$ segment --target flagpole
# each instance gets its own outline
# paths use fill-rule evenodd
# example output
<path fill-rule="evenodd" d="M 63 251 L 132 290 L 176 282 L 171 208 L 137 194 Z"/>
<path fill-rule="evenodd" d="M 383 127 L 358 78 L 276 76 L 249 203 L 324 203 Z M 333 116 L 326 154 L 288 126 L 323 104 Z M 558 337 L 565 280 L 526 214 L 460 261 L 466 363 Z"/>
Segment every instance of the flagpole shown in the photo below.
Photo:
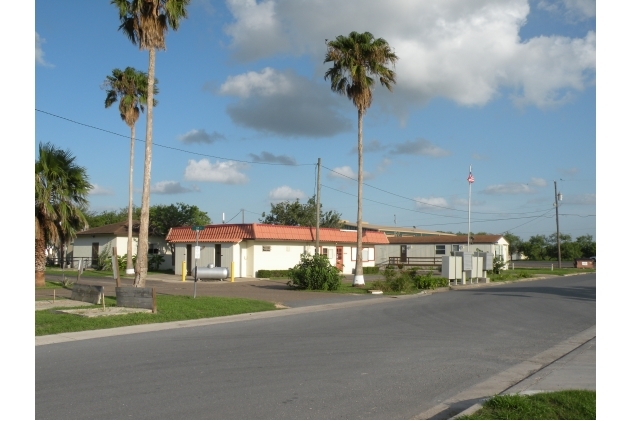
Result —
<path fill-rule="evenodd" d="M 472 172 L 472 168 L 470 164 L 470 171 L 468 181 L 469 187 L 469 191 L 468 212 L 468 223 L 467 244 L 467 251 L 470 251 L 470 238 L 471 234 L 470 223 L 471 200 L 471 187 L 472 183 L 471 180 Z"/>

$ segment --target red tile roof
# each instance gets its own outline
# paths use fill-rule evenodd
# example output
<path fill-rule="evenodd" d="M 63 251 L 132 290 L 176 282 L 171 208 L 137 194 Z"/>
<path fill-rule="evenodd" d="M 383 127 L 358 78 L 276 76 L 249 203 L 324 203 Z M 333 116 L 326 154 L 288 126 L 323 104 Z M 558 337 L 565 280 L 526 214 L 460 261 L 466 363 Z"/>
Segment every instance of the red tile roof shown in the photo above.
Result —
<path fill-rule="evenodd" d="M 259 224 L 222 224 L 218 225 L 206 225 L 203 231 L 199 232 L 199 242 L 235 243 L 245 240 L 273 240 L 311 242 L 315 242 L 316 232 L 315 227 L 290 226 Z M 348 231 L 331 228 L 320 228 L 320 242 L 347 243 L 351 244 L 357 241 L 357 231 Z M 196 233 L 189 227 L 173 227 L 169 232 L 166 238 L 167 242 L 182 243 L 191 243 L 196 241 Z M 388 244 L 388 240 L 383 232 L 365 231 L 363 235 L 363 243 L 368 244 Z"/>

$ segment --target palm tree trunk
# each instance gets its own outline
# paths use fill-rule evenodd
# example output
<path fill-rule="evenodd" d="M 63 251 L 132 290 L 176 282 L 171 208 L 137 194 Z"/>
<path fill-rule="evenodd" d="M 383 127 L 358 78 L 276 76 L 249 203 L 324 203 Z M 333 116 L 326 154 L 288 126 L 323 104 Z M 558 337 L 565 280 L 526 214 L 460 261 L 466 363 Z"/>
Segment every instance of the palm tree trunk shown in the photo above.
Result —
<path fill-rule="evenodd" d="M 362 197 L 363 175 L 363 135 L 362 131 L 363 113 L 361 109 L 358 109 L 358 200 L 357 223 L 357 246 L 356 259 L 355 274 L 353 280 L 353 286 L 360 286 L 364 285 L 363 268 L 362 253 L 363 249 L 362 244 Z"/>
<path fill-rule="evenodd" d="M 148 235 L 149 221 L 150 177 L 152 157 L 152 126 L 153 104 L 155 66 L 155 48 L 150 48 L 149 53 L 148 84 L 146 127 L 146 136 L 143 187 L 141 209 L 139 237 L 137 253 L 136 268 L 134 283 L 134 287 L 144 287 L 146 279 L 147 271 Z"/>
<path fill-rule="evenodd" d="M 43 238 L 36 238 L 35 241 L 35 287 L 45 287 L 45 273 L 46 261 L 45 246 L 45 242 Z"/>
<path fill-rule="evenodd" d="M 128 222 L 128 226 L 127 259 L 126 274 L 130 275 L 134 274 L 133 261 L 133 250 L 132 246 L 133 234 L 133 173 L 134 151 L 135 133 L 135 124 L 131 126 L 130 155 L 129 184 Z"/>

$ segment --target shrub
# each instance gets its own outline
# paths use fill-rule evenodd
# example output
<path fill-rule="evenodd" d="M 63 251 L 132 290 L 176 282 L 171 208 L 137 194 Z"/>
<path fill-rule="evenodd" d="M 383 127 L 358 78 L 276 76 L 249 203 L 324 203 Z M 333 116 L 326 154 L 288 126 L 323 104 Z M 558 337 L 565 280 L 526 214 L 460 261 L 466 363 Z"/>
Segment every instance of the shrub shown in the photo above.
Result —
<path fill-rule="evenodd" d="M 102 250 L 98 255 L 96 262 L 95 269 L 101 271 L 112 270 L 112 258 L 109 245 L 105 245 Z"/>
<path fill-rule="evenodd" d="M 153 254 L 149 256 L 148 263 L 148 269 L 151 270 L 159 270 L 160 264 L 164 263 L 165 259 L 163 255 L 157 254 Z"/>
<path fill-rule="evenodd" d="M 419 275 L 413 278 L 415 285 L 418 289 L 435 289 L 438 287 L 445 287 L 449 286 L 449 282 L 447 279 L 439 277 L 433 277 L 431 272 L 424 275 Z"/>
<path fill-rule="evenodd" d="M 411 277 L 409 273 L 405 272 L 400 272 L 399 275 L 390 281 L 390 287 L 392 291 L 397 292 L 411 292 L 414 288 L 414 284 Z"/>
<path fill-rule="evenodd" d="M 337 290 L 341 285 L 342 277 L 337 268 L 331 265 L 328 257 L 320 254 L 312 255 L 306 253 L 302 253 L 300 262 L 293 268 L 289 270 L 289 274 L 290 281 L 286 284 L 292 287 L 310 290 Z"/>
<path fill-rule="evenodd" d="M 289 270 L 258 270 L 256 274 L 256 277 L 261 278 L 285 278 L 289 277 Z"/>
<path fill-rule="evenodd" d="M 367 275 L 372 274 L 378 274 L 379 272 L 379 267 L 377 266 L 373 267 L 363 267 L 363 273 Z"/>
<path fill-rule="evenodd" d="M 502 256 L 495 256 L 493 260 L 493 273 L 495 274 L 499 274 L 504 268 L 505 264 Z"/>

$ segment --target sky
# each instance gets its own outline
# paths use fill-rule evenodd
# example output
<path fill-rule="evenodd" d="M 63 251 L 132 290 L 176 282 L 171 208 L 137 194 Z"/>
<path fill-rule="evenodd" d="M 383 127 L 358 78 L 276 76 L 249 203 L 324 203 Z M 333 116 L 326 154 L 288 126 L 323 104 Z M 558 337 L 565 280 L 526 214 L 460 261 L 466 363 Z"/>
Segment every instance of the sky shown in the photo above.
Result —
<path fill-rule="evenodd" d="M 321 200 L 324 211 L 335 210 L 348 220 L 357 220 L 357 111 L 347 98 L 333 92 L 323 76 L 331 63 L 324 63 L 326 41 L 355 30 L 386 39 L 397 55 L 396 84 L 392 92 L 378 85 L 363 124 L 364 159 L 363 220 L 368 223 L 438 231 L 467 232 L 470 205 L 471 232 L 512 233 L 526 240 L 534 235 L 556 233 L 555 184 L 562 197 L 558 207 L 560 232 L 573 236 L 596 235 L 596 4 L 594 0 L 480 0 L 406 1 L 192 0 L 178 30 L 168 32 L 165 51 L 156 52 L 157 104 L 154 110 L 150 205 L 184 202 L 206 211 L 214 223 L 258 222 L 273 202 L 298 199 L 303 203 L 316 192 L 316 162 L 321 159 Z M 35 6 L 35 144 L 50 142 L 73 153 L 86 170 L 94 187 L 89 197 L 91 211 L 117 210 L 128 205 L 130 128 L 119 118 L 117 105 L 105 109 L 103 82 L 114 68 L 148 70 L 148 53 L 131 44 L 120 30 L 117 9 L 107 1 L 36 1 Z M 134 167 L 134 204 L 140 206 L 146 126 L 144 113 L 137 122 Z M 467 183 L 470 166 L 475 182 Z"/>

